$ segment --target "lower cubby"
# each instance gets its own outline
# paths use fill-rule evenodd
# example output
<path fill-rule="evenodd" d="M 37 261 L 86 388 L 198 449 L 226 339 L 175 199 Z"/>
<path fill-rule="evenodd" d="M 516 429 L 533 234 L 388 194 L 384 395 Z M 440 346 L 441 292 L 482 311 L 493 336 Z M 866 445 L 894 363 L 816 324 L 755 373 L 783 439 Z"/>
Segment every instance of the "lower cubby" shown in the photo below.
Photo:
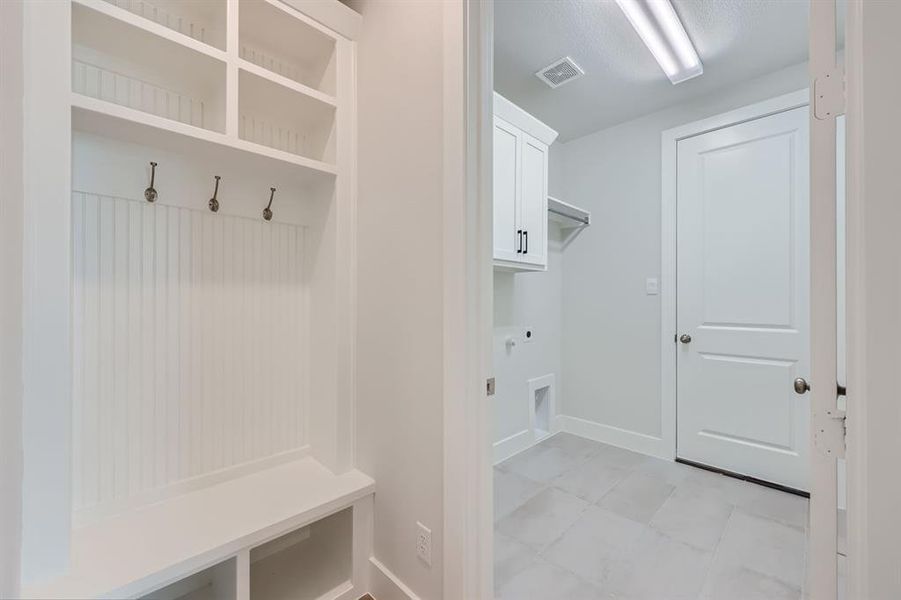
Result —
<path fill-rule="evenodd" d="M 140 600 L 235 600 L 237 596 L 236 587 L 236 559 L 232 559 L 226 561 L 182 579 L 156 591 L 142 596 Z"/>
<path fill-rule="evenodd" d="M 249 563 L 249 600 L 331 600 L 341 596 L 346 589 L 352 588 L 353 576 L 353 506 L 338 512 L 252 548 L 243 552 L 244 561 L 234 557 L 186 577 L 150 593 L 140 596 L 140 600 L 244 600 L 245 596 L 238 591 L 240 579 L 247 581 Z"/>
<path fill-rule="evenodd" d="M 353 508 L 348 508 L 252 549 L 250 553 L 250 596 L 252 600 L 313 600 L 332 596 L 331 592 L 351 581 L 353 564 Z"/>

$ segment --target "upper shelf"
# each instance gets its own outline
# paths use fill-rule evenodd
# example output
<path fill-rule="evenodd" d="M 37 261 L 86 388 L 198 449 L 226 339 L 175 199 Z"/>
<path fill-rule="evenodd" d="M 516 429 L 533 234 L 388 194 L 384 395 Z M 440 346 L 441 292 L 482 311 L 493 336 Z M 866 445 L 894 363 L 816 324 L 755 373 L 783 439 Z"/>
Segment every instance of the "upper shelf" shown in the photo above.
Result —
<path fill-rule="evenodd" d="M 72 0 L 74 5 L 81 6 L 128 24 L 221 61 L 226 61 L 225 44 L 225 2 L 185 2 L 181 0 L 155 0 L 155 5 L 143 0 Z"/>
<path fill-rule="evenodd" d="M 48 584 L 23 590 L 28 598 L 133 597 L 232 556 L 240 549 L 253 546 L 317 520 L 351 504 L 374 491 L 374 480 L 356 469 L 337 476 L 313 459 L 308 457 L 183 495 L 105 520 L 73 532 L 70 570 L 68 574 Z"/>
<path fill-rule="evenodd" d="M 582 227 L 590 225 L 590 220 L 591 216 L 590 212 L 552 197 L 548 195 L 548 207 L 549 219 L 554 221 L 560 223 L 562 228 Z"/>
<path fill-rule="evenodd" d="M 307 20 L 299 13 L 284 4 L 270 0 L 239 0 L 239 54 L 241 58 L 276 74 L 328 95 L 336 94 L 336 40 L 315 24 Z"/>
<path fill-rule="evenodd" d="M 337 106 L 337 100 L 333 95 L 327 94 L 283 76 L 243 59 L 238 59 L 237 63 L 241 71 L 251 73 L 262 79 L 268 80 L 282 87 L 332 106 Z"/>
<path fill-rule="evenodd" d="M 264 169 L 279 169 L 286 178 L 290 178 L 303 187 L 333 181 L 337 171 L 335 165 L 280 150 L 146 113 L 137 110 L 73 93 L 71 102 L 73 109 L 72 119 L 74 129 L 134 143 L 148 144 L 178 152 L 202 152 L 214 157 L 240 160 L 246 164 L 250 161 L 260 161 L 259 168 Z"/>

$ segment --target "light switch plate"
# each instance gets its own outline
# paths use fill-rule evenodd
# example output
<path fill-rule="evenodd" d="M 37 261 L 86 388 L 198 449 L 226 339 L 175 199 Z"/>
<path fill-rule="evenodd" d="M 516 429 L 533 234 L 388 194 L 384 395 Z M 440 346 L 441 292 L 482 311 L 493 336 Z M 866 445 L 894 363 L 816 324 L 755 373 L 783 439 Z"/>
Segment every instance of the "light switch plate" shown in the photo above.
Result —
<path fill-rule="evenodd" d="M 646 295 L 657 295 L 659 292 L 659 284 L 657 278 L 647 278 L 646 281 Z"/>

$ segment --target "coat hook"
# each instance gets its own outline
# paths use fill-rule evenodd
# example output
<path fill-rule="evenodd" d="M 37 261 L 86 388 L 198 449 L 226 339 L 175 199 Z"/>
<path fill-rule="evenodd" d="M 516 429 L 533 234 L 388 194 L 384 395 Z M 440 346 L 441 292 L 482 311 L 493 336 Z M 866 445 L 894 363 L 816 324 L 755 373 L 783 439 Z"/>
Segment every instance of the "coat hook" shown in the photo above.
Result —
<path fill-rule="evenodd" d="M 152 203 L 157 199 L 157 192 L 154 187 L 155 175 L 155 170 L 157 166 L 157 162 L 150 162 L 152 170 L 151 177 L 151 181 L 149 187 L 145 189 L 144 196 L 146 201 Z"/>
<path fill-rule="evenodd" d="M 216 175 L 215 178 L 215 184 L 214 193 L 208 204 L 210 210 L 215 213 L 219 211 L 219 203 L 217 198 L 220 176 Z"/>
<path fill-rule="evenodd" d="M 263 212 L 263 218 L 267 221 L 271 221 L 273 214 L 271 207 L 276 189 L 277 188 L 271 187 L 271 194 L 268 205 Z"/>

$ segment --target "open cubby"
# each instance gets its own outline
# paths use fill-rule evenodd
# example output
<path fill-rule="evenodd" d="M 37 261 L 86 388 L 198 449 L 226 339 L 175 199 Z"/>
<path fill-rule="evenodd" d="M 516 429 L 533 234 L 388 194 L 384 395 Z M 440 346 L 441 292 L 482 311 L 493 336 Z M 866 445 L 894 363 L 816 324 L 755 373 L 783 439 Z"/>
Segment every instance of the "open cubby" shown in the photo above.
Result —
<path fill-rule="evenodd" d="M 141 597 L 140 600 L 233 600 L 237 599 L 236 586 L 236 559 L 231 559 L 179 580 L 169 585 Z"/>
<path fill-rule="evenodd" d="M 250 594 L 253 600 L 315 600 L 351 580 L 352 566 L 353 508 L 349 508 L 339 512 L 252 549 L 250 553 Z"/>
<path fill-rule="evenodd" d="M 239 137 L 248 141 L 328 163 L 335 163 L 335 106 L 296 91 L 242 69 L 239 76 Z"/>
<path fill-rule="evenodd" d="M 221 50 L 226 50 L 226 2 L 189 0 L 104 0 L 108 3 L 199 41 L 210 45 Z"/>
<path fill-rule="evenodd" d="M 282 76 L 329 95 L 334 95 L 336 86 L 336 46 L 334 38 L 299 18 L 298 14 L 288 7 L 269 0 L 240 0 L 240 19 L 239 53 L 241 58 Z"/>
<path fill-rule="evenodd" d="M 225 132 L 225 63 L 78 3 L 72 5 L 72 91 L 76 93 L 194 126 L 218 132 Z"/>

